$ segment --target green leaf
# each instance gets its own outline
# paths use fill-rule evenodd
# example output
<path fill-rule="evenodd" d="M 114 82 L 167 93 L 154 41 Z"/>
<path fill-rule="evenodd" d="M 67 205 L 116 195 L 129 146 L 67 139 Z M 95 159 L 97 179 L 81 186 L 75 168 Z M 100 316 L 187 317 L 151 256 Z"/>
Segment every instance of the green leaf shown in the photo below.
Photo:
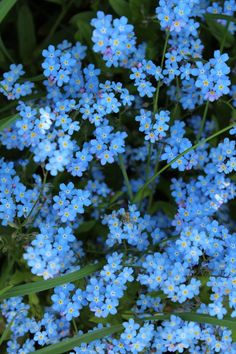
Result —
<path fill-rule="evenodd" d="M 20 55 L 24 63 L 27 63 L 31 61 L 33 51 L 34 51 L 36 44 L 36 40 L 34 23 L 32 14 L 30 8 L 25 4 L 23 4 L 20 8 L 18 12 L 17 25 L 18 38 L 19 44 L 19 49 Z"/>
<path fill-rule="evenodd" d="M 21 285 L 13 287 L 13 288 L 5 292 L 4 294 L 0 295 L 0 299 L 4 299 L 17 296 L 22 296 L 47 290 L 63 284 L 79 280 L 93 273 L 99 269 L 103 266 L 103 262 L 100 263 L 89 265 L 77 271 L 51 279 L 46 280 L 42 280 Z"/>
<path fill-rule="evenodd" d="M 75 336 L 69 339 L 64 340 L 60 342 L 35 351 L 30 353 L 31 354 L 59 354 L 64 353 L 72 349 L 77 346 L 79 346 L 83 343 L 89 343 L 95 340 L 99 339 L 104 338 L 118 332 L 122 331 L 123 327 L 120 323 L 119 325 L 115 325 L 107 328 L 104 328 L 87 333 L 80 336 Z"/>
<path fill-rule="evenodd" d="M 125 16 L 129 19 L 133 17 L 132 16 L 129 6 L 129 3 L 127 1 L 123 0 L 109 0 L 109 2 L 114 11 L 120 16 Z"/>
<path fill-rule="evenodd" d="M 43 1 L 54 3 L 61 6 L 63 5 L 65 1 L 63 0 L 45 0 Z"/>
<path fill-rule="evenodd" d="M 198 280 L 202 281 L 201 282 L 200 292 L 199 296 L 201 301 L 205 304 L 209 304 L 210 302 L 210 287 L 207 286 L 207 282 L 209 281 L 209 277 L 208 275 L 206 276 L 202 276 L 198 277 Z"/>
<path fill-rule="evenodd" d="M 7 326 L 3 332 L 0 338 L 0 345 L 1 347 L 2 343 L 8 339 L 10 335 L 11 331 L 11 327 L 13 323 L 16 316 L 15 316 Z"/>
<path fill-rule="evenodd" d="M 96 224 L 96 220 L 89 220 L 91 221 L 86 221 L 81 224 L 78 229 L 78 234 L 90 231 L 95 225 Z"/>
<path fill-rule="evenodd" d="M 1 35 L 0 38 L 0 53 L 5 55 L 5 56 L 10 62 L 14 62 L 13 58 L 12 57 L 6 47 L 3 41 Z"/>
<path fill-rule="evenodd" d="M 150 6 L 150 1 L 148 0 L 129 0 L 129 5 L 132 16 L 133 21 L 141 21 L 147 16 Z"/>
<path fill-rule="evenodd" d="M 71 18 L 70 23 L 71 23 L 78 28 L 78 30 L 75 34 L 75 39 L 81 41 L 85 41 L 89 43 L 90 43 L 91 40 L 92 28 L 90 24 L 91 19 L 95 17 L 96 15 L 97 14 L 93 11 L 86 11 L 77 14 Z"/>
<path fill-rule="evenodd" d="M 79 41 L 84 42 L 82 41 L 90 42 L 91 35 L 92 29 L 90 25 L 86 22 L 82 21 L 78 21 L 77 24 L 78 30 L 75 34 L 75 39 Z"/>
<path fill-rule="evenodd" d="M 189 312 L 191 313 L 187 313 L 175 314 L 178 316 L 187 321 L 191 321 L 203 324 L 205 323 L 219 326 L 226 327 L 232 330 L 232 331 L 236 331 L 236 323 L 235 319 L 229 317 L 225 317 L 225 318 L 220 320 L 214 317 L 209 316 L 209 315 L 193 313 Z"/>
<path fill-rule="evenodd" d="M 171 313 L 158 313 L 153 316 L 138 317 L 137 320 L 146 321 L 160 321 L 168 319 L 173 315 L 179 317 L 185 321 L 189 321 L 198 323 L 205 324 L 205 323 L 217 326 L 226 327 L 232 330 L 232 331 L 236 331 L 236 323 L 235 319 L 229 317 L 225 317 L 225 318 L 221 320 L 211 316 L 204 314 L 200 314 L 193 312 L 175 312 Z M 130 315 L 126 315 L 126 318 L 134 318 L 134 316 Z"/>
<path fill-rule="evenodd" d="M 30 281 L 32 280 L 32 276 L 33 274 L 27 269 L 28 270 L 23 270 L 23 272 L 21 268 L 21 271 L 17 270 L 16 269 L 15 273 L 11 276 L 10 283 L 12 286 L 12 287 L 17 285 L 25 281 Z"/>
<path fill-rule="evenodd" d="M 136 21 L 142 19 L 141 6 L 143 2 L 143 0 L 129 0 L 129 4 L 132 15 L 133 20 Z"/>
<path fill-rule="evenodd" d="M 10 285 L 0 290 L 0 296 L 4 295 L 5 293 L 13 287 L 13 285 Z"/>
<path fill-rule="evenodd" d="M 23 309 L 22 309 L 18 311 L 7 326 L 2 334 L 2 336 L 0 338 L 0 346 L 1 346 L 3 342 L 9 338 L 11 331 L 11 326 L 12 326 L 15 319 L 16 319 L 20 312 L 27 311 Z"/>
<path fill-rule="evenodd" d="M 123 194 L 124 196 L 124 192 L 122 191 L 118 191 L 118 192 L 114 194 L 111 198 L 109 202 L 110 205 L 117 201 Z"/>
<path fill-rule="evenodd" d="M 149 188 L 141 188 L 137 193 L 135 196 L 135 198 L 133 200 L 134 203 L 138 203 L 142 201 L 142 200 L 150 195 L 151 191 Z"/>
<path fill-rule="evenodd" d="M 205 16 L 206 20 L 207 18 L 214 19 L 221 19 L 232 22 L 236 23 L 236 18 L 232 16 L 221 14 L 206 14 Z"/>
<path fill-rule="evenodd" d="M 14 114 L 16 115 L 12 115 L 8 117 L 4 118 L 0 120 L 0 131 L 2 131 L 6 128 L 8 128 L 12 124 L 19 118 L 19 114 Z"/>
<path fill-rule="evenodd" d="M 2 0 L 0 3 L 0 23 L 1 23 L 11 9 L 15 4 L 18 1 L 16 0 Z"/>
<path fill-rule="evenodd" d="M 140 283 L 135 281 L 133 282 L 128 284 L 127 288 L 125 291 L 123 296 L 120 301 L 119 305 L 119 309 L 123 311 L 127 310 L 131 308 L 132 308 L 135 303 L 137 296 L 137 294 L 140 289 Z"/>
<path fill-rule="evenodd" d="M 221 43 L 224 37 L 224 45 L 226 48 L 231 47 L 234 42 L 234 36 L 228 31 L 226 27 L 217 22 L 213 19 L 206 16 L 206 21 L 210 31 L 213 36 Z"/>
<path fill-rule="evenodd" d="M 81 12 L 75 15 L 70 19 L 70 23 L 74 24 L 72 25 L 77 25 L 78 23 L 85 22 L 89 23 L 92 19 L 93 18 L 96 16 L 96 12 L 94 11 L 84 11 L 86 12 Z"/>
<path fill-rule="evenodd" d="M 93 316 L 90 319 L 89 317 L 89 322 L 92 322 L 98 324 L 102 323 L 101 324 L 105 325 L 109 323 L 111 325 L 116 325 L 121 323 L 122 321 L 122 316 L 117 313 L 116 315 L 109 315 L 105 318 Z"/>

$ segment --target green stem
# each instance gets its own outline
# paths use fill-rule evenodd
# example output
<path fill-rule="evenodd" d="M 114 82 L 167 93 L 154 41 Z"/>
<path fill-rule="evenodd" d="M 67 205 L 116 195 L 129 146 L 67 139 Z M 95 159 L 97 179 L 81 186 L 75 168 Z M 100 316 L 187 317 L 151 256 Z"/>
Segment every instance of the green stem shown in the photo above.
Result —
<path fill-rule="evenodd" d="M 27 78 L 22 78 L 17 81 L 21 83 L 22 82 L 28 81 L 33 82 L 39 82 L 44 80 L 45 78 L 46 77 L 42 74 L 39 75 Z"/>
<path fill-rule="evenodd" d="M 74 331 L 75 333 L 74 332 L 75 335 L 78 334 L 78 330 L 77 325 L 74 318 L 73 317 L 72 321 L 74 329 Z"/>
<path fill-rule="evenodd" d="M 133 197 L 132 189 L 130 183 L 126 170 L 123 159 L 122 155 L 119 155 L 119 162 L 120 168 L 122 172 L 124 179 L 125 183 L 128 193 L 130 201 L 132 201 Z"/>
<path fill-rule="evenodd" d="M 176 115 L 179 103 L 180 95 L 180 89 L 179 80 L 177 76 L 176 79 L 176 100 L 177 98 L 174 108 L 173 113 L 171 115 L 170 126 L 176 117 Z"/>
<path fill-rule="evenodd" d="M 154 114 L 156 114 L 158 105 L 159 92 L 160 90 L 161 81 L 159 78 L 157 88 L 154 98 L 153 111 Z M 162 71 L 164 63 L 164 60 L 168 43 L 169 36 L 169 32 L 167 32 L 165 41 L 162 55 L 161 62 L 161 71 Z"/>
<path fill-rule="evenodd" d="M 149 142 L 148 151 L 147 165 L 146 168 L 146 179 L 147 181 L 149 177 L 150 167 L 151 162 L 152 148 L 153 146 L 151 142 Z"/>
<path fill-rule="evenodd" d="M 35 202 L 28 215 L 25 220 L 20 226 L 21 230 L 22 228 L 22 227 L 26 225 L 32 214 L 41 197 L 43 193 L 44 187 L 45 186 L 48 172 L 46 172 L 48 171 L 44 172 L 44 176 L 42 184 L 38 197 Z"/>
<path fill-rule="evenodd" d="M 0 36 L 0 47 L 2 51 L 2 52 L 8 60 L 12 63 L 14 63 L 14 60 L 5 46 L 5 45 L 2 39 L 1 34 Z"/>
<path fill-rule="evenodd" d="M 220 50 L 221 55 L 224 49 L 226 38 L 228 33 L 228 29 L 230 24 L 230 22 L 228 19 L 227 22 L 223 38 L 221 43 Z"/>
<path fill-rule="evenodd" d="M 137 198 L 139 199 L 140 194 L 144 192 L 142 191 L 150 185 L 158 176 L 166 170 L 175 162 L 180 158 L 185 155 L 189 152 L 195 149 L 201 145 L 201 144 L 205 144 L 205 143 L 222 134 L 227 131 L 236 126 L 236 124 L 234 123 L 230 125 L 213 134 L 207 138 L 203 139 L 202 141 L 197 143 L 191 147 L 187 149 L 180 154 L 161 169 L 156 173 L 140 188 L 135 197 L 134 200 Z"/>
<path fill-rule="evenodd" d="M 196 143 L 198 143 L 201 138 L 204 127 L 205 126 L 206 118 L 209 106 L 209 101 L 207 101 L 205 107 L 202 120 L 201 119 L 201 123 L 199 131 L 196 139 Z"/>
<path fill-rule="evenodd" d="M 161 81 L 159 78 L 158 82 L 157 87 L 154 98 L 153 103 L 153 116 L 157 113 L 158 107 L 158 101 L 161 83 Z M 149 175 L 151 161 L 151 157 L 153 144 L 150 141 L 149 143 L 148 152 L 148 156 L 146 170 L 146 180 L 148 179 Z M 161 64 L 160 66 L 162 71 L 164 65 L 164 61 L 168 43 L 169 36 L 169 32 L 167 32 L 166 35 L 163 51 L 161 60 Z"/>
<path fill-rule="evenodd" d="M 155 166 L 154 170 L 154 174 L 156 174 L 157 173 L 160 162 L 160 157 L 162 153 L 163 149 L 163 147 L 162 145 L 159 149 L 159 150 Z M 152 189 L 151 187 L 151 192 L 149 196 L 148 207 L 148 212 L 150 213 L 151 206 L 152 204 L 154 193 L 153 187 Z"/>

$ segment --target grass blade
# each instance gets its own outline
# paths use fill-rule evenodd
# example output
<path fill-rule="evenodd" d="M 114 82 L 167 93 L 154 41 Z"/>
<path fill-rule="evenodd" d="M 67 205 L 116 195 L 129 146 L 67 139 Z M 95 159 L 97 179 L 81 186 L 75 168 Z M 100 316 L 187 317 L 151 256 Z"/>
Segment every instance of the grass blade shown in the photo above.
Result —
<path fill-rule="evenodd" d="M 28 295 L 31 294 L 36 293 L 50 289 L 60 285 L 78 280 L 83 278 L 93 273 L 102 267 L 104 263 L 100 262 L 102 263 L 92 264 L 87 266 L 77 271 L 51 279 L 38 281 L 16 286 L 3 293 L 2 296 L 0 293 L 0 299 L 6 299 L 11 297 Z"/>
<path fill-rule="evenodd" d="M 15 4 L 18 1 L 16 0 L 2 0 L 0 3 L 0 23 L 2 22 L 8 13 Z"/>
<path fill-rule="evenodd" d="M 179 313 L 170 313 L 172 314 L 163 313 L 157 314 L 153 316 L 142 317 L 141 320 L 150 321 L 159 321 L 166 320 L 170 319 L 171 315 L 174 315 L 183 319 L 181 320 L 194 322 L 202 324 L 209 324 L 217 326 L 226 327 L 232 330 L 232 331 L 236 331 L 236 322 L 234 318 L 226 317 L 225 318 L 220 320 L 221 319 L 204 314 L 200 314 L 193 312 L 181 312 Z M 133 317 L 127 315 L 126 318 L 131 318 Z"/>
<path fill-rule="evenodd" d="M 225 20 L 227 21 L 236 23 L 236 18 L 232 16 L 221 14 L 214 14 L 209 13 L 205 14 L 205 16 L 206 20 L 208 18 L 217 20 L 218 19 Z"/>
<path fill-rule="evenodd" d="M 19 114 L 14 114 L 16 115 L 12 115 L 8 117 L 4 118 L 0 120 L 0 131 L 4 130 L 4 129 L 9 127 L 12 124 L 19 118 Z"/>
<path fill-rule="evenodd" d="M 75 347 L 80 345 L 83 343 L 89 343 L 93 341 L 121 331 L 123 327 L 121 323 L 110 327 L 97 330 L 90 333 L 85 334 L 81 336 L 76 336 L 69 339 L 64 340 L 56 344 L 50 345 L 44 348 L 35 351 L 34 353 L 41 354 L 60 354 L 70 350 Z M 183 320 L 195 322 L 203 324 L 205 323 L 219 326 L 226 327 L 232 330 L 236 330 L 236 323 L 234 319 L 229 318 L 220 320 L 216 318 L 204 314 L 200 314 L 188 312 L 184 313 L 172 313 L 175 315 L 183 319 Z M 171 316 L 171 314 L 160 313 L 154 316 L 148 316 L 138 320 L 145 321 L 157 321 L 168 320 Z M 121 316 L 127 319 L 134 317 L 131 315 Z"/>
<path fill-rule="evenodd" d="M 8 335 L 9 336 L 11 332 L 11 328 L 15 320 L 19 314 L 20 312 L 27 311 L 23 309 L 19 311 L 18 311 L 10 322 L 5 329 L 2 334 L 0 338 L 0 347 L 4 341 L 8 339 Z"/>
<path fill-rule="evenodd" d="M 36 36 L 35 31 L 34 20 L 30 9 L 28 5 L 26 4 L 22 4 L 22 5 L 19 9 L 18 13 L 17 24 L 18 39 L 20 56 L 23 62 L 25 63 L 29 63 L 32 58 L 32 54 L 36 45 Z"/>
<path fill-rule="evenodd" d="M 75 336 L 69 339 L 64 340 L 56 344 L 50 345 L 42 349 L 37 350 L 29 354 L 59 354 L 64 353 L 83 343 L 89 343 L 93 341 L 113 334 L 122 331 L 123 327 L 120 323 L 119 325 L 116 325 L 106 328 L 99 329 L 89 333 L 84 334 L 80 336 Z"/>
<path fill-rule="evenodd" d="M 2 296 L 14 286 L 12 285 L 10 285 L 0 290 L 0 298 Z"/>
<path fill-rule="evenodd" d="M 183 320 L 195 322 L 203 324 L 205 323 L 219 326 L 226 327 L 234 331 L 236 330 L 236 323 L 235 319 L 228 317 L 223 318 L 225 319 L 221 319 L 221 320 L 214 317 L 209 316 L 209 315 L 193 313 L 181 313 L 180 316 Z"/>

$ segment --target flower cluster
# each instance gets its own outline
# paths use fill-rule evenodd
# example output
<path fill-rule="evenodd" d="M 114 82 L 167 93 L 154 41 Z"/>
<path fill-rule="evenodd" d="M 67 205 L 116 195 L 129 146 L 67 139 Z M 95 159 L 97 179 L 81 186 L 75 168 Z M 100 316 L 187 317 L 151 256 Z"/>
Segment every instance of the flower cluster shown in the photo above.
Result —
<path fill-rule="evenodd" d="M 73 230 L 69 227 L 61 227 L 57 230 L 51 226 L 50 228 L 42 227 L 40 229 L 40 233 L 36 235 L 30 246 L 27 247 L 23 256 L 31 270 L 32 273 L 38 276 L 43 276 L 44 279 L 52 278 L 59 274 L 62 274 L 66 271 L 71 270 L 76 263 L 84 254 L 82 247 L 82 242 L 77 240 L 73 234 Z"/>
<path fill-rule="evenodd" d="M 6 162 L 2 157 L 1 161 L 0 176 L 1 185 L 0 183 L 0 217 L 2 225 L 7 226 L 5 225 L 14 224 L 16 218 L 20 219 L 23 218 L 27 219 L 28 216 L 34 216 L 35 212 L 36 211 L 32 210 L 39 196 L 43 191 L 40 191 L 42 182 L 41 179 L 37 180 L 37 176 L 34 176 L 36 180 L 34 188 L 27 189 L 25 185 L 21 182 L 19 177 L 16 173 L 13 162 Z"/>
<path fill-rule="evenodd" d="M 211 102 L 216 100 L 224 94 L 229 94 L 229 89 L 230 81 L 227 75 L 230 71 L 230 69 L 226 63 L 225 63 L 229 58 L 227 54 L 223 54 L 221 55 L 220 51 L 214 51 L 214 58 L 211 59 L 205 64 L 199 61 L 196 62 L 196 68 L 192 70 L 192 74 L 197 77 L 195 84 L 196 87 L 201 90 L 201 94 L 205 100 L 209 100 Z"/>
<path fill-rule="evenodd" d="M 164 30 L 168 30 L 179 33 L 180 32 L 191 24 L 193 24 L 191 18 L 196 16 L 196 11 L 199 10 L 199 1 L 192 1 L 188 2 L 185 0 L 178 1 L 174 0 L 169 1 L 165 0 L 160 0 L 159 5 L 156 9 L 156 15 L 160 22 L 161 28 Z M 198 11 L 197 14 L 199 15 L 202 13 Z"/>
<path fill-rule="evenodd" d="M 127 288 L 127 283 L 130 282 L 134 279 L 132 275 L 133 271 L 130 267 L 122 267 L 122 254 L 114 253 L 107 257 L 107 264 L 103 268 L 96 278 L 94 277 L 91 278 L 86 288 L 87 298 L 89 305 L 91 311 L 94 312 L 96 317 L 104 317 L 106 318 L 109 314 L 113 315 L 117 313 L 117 308 L 119 304 L 119 300 L 124 296 L 124 292 Z"/>
<path fill-rule="evenodd" d="M 46 49 L 42 51 L 42 54 L 45 59 L 42 64 L 42 68 L 44 69 L 44 76 L 49 79 L 49 83 L 55 84 L 60 87 L 64 84 L 68 84 L 71 86 L 72 82 L 80 84 L 76 79 L 78 72 L 78 62 L 82 60 L 85 56 L 86 46 L 81 46 L 79 42 L 72 48 L 70 42 L 65 41 L 56 48 L 52 45 L 49 46 L 47 50 Z"/>
<path fill-rule="evenodd" d="M 169 112 L 167 111 L 159 111 L 161 112 L 155 114 L 153 121 L 152 118 L 152 112 L 143 109 L 140 111 L 140 115 L 135 117 L 135 120 L 139 122 L 140 126 L 139 130 L 145 134 L 145 140 L 149 140 L 152 143 L 154 143 L 166 136 L 166 132 L 169 128 L 168 123 L 170 119 Z"/>
<path fill-rule="evenodd" d="M 7 98 L 9 100 L 15 100 L 28 95 L 31 94 L 34 87 L 33 83 L 29 81 L 24 81 L 23 83 L 17 82 L 25 73 L 21 64 L 16 65 L 11 63 L 10 67 L 10 71 L 4 73 L 3 76 L 4 79 L 0 81 L 0 93 L 4 94 Z"/>
<path fill-rule="evenodd" d="M 74 221 L 78 214 L 84 214 L 84 206 L 88 206 L 92 203 L 89 198 L 90 194 L 88 191 L 75 188 L 74 184 L 71 182 L 67 185 L 63 184 L 60 185 L 60 190 L 59 195 L 54 196 L 53 201 L 54 199 L 53 209 L 56 210 L 57 215 L 59 216 L 62 222 L 70 221 Z"/>
<path fill-rule="evenodd" d="M 134 80 L 134 85 L 136 86 L 140 96 L 141 97 L 147 96 L 148 97 L 152 97 L 154 93 L 156 90 L 154 86 L 153 86 L 151 82 L 151 78 L 154 77 L 156 81 L 157 81 L 163 78 L 161 66 L 156 66 L 151 60 L 147 61 L 143 60 L 140 62 L 135 66 L 131 68 L 132 74 L 130 75 L 130 79 Z"/>
<path fill-rule="evenodd" d="M 55 343 L 59 338 L 59 340 L 68 335 L 69 331 L 69 322 L 62 319 L 57 319 L 52 309 L 45 313 L 41 320 L 37 320 L 36 318 L 30 316 L 29 310 L 29 306 L 24 303 L 22 297 L 15 297 L 3 302 L 1 305 L 1 310 L 7 322 L 11 326 L 12 334 L 11 341 L 8 341 L 7 350 L 8 353 L 17 354 L 29 353 L 35 351 L 37 345 L 43 346 L 42 345 Z M 19 339 L 22 339 L 28 333 L 30 333 L 31 338 L 26 339 L 23 343 L 19 344 Z"/>
<path fill-rule="evenodd" d="M 141 217 L 140 213 L 135 205 L 129 205 L 128 212 L 123 208 L 117 211 L 113 211 L 111 215 L 106 215 L 103 221 L 103 223 L 108 225 L 109 229 L 109 233 L 107 237 L 106 243 L 110 248 L 117 243 L 120 244 L 125 241 L 130 245 L 136 247 L 139 251 L 146 250 L 150 243 L 149 238 L 154 244 L 161 240 L 166 234 L 158 228 L 157 225 L 156 220 L 148 215 Z"/>
<path fill-rule="evenodd" d="M 23 66 L 12 64 L 0 82 L 0 89 L 4 100 L 15 100 L 8 110 L 16 113 L 7 124 L 0 127 L 0 139 L 3 155 L 0 161 L 0 215 L 2 235 L 0 245 L 9 264 L 6 271 L 13 272 L 12 282 L 43 282 L 48 279 L 47 286 L 56 282 L 58 286 L 48 290 L 43 302 L 40 294 L 11 298 L 10 273 L 3 277 L 1 299 L 2 322 L 11 327 L 11 332 L 4 347 L 9 354 L 26 354 L 59 342 L 65 337 L 83 336 L 84 342 L 68 349 L 71 354 L 182 353 L 236 353 L 236 345 L 229 321 L 236 317 L 236 262 L 235 251 L 236 239 L 234 214 L 236 191 L 235 179 L 236 165 L 235 124 L 229 115 L 234 113 L 236 87 L 230 66 L 233 60 L 226 37 L 236 31 L 231 17 L 236 9 L 235 1 L 212 2 L 199 0 L 160 0 L 157 5 L 155 20 L 152 15 L 140 21 L 144 27 L 154 20 L 160 44 L 163 36 L 163 51 L 150 55 L 150 42 L 139 45 L 139 33 L 126 17 L 116 18 L 99 10 L 91 21 L 93 48 L 66 41 L 43 50 L 41 83 L 22 80 Z M 204 50 L 205 37 L 198 34 L 208 26 L 204 14 L 223 14 L 215 26 L 223 27 L 225 38 L 218 48 Z M 137 16 L 146 16 L 141 5 Z M 106 66 L 99 64 L 101 54 Z M 130 7 L 139 5 L 127 1 Z M 228 54 L 223 50 L 226 43 Z M 111 2 L 117 10 L 116 2 Z"/>
<path fill-rule="evenodd" d="M 181 171 L 190 169 L 197 164 L 198 160 L 198 154 L 194 151 L 190 151 L 186 153 L 182 156 L 178 156 L 186 150 L 192 148 L 192 143 L 188 138 L 184 138 L 185 130 L 184 128 L 185 126 L 184 122 L 176 120 L 170 129 L 170 136 L 166 140 L 167 145 L 164 147 L 164 151 L 161 157 L 162 160 L 166 160 L 168 164 L 173 160 L 178 157 L 178 159 L 171 164 L 171 168 L 177 168 Z"/>
<path fill-rule="evenodd" d="M 225 15 L 231 17 L 229 16 L 233 16 L 233 15 L 236 10 L 236 5 L 234 0 L 227 0 L 222 3 L 224 4 L 218 4 L 220 3 L 214 1 L 208 6 L 206 10 L 208 13 L 216 15 L 219 14 Z M 227 19 L 217 19 L 217 22 L 226 27 L 227 27 L 230 32 L 230 33 L 234 34 L 236 30 L 235 22 L 227 21 Z"/>
<path fill-rule="evenodd" d="M 143 46 L 139 46 L 139 48 L 136 48 L 136 38 L 134 32 L 134 27 L 128 23 L 127 17 L 122 17 L 118 19 L 113 19 L 111 15 L 105 15 L 102 11 L 98 11 L 97 18 L 94 18 L 91 22 L 92 26 L 95 28 L 93 32 L 92 39 L 94 43 L 93 50 L 97 53 L 101 53 L 105 62 L 108 67 L 113 66 L 117 67 L 120 66 L 126 67 L 130 67 L 134 61 L 144 56 L 144 50 Z"/>

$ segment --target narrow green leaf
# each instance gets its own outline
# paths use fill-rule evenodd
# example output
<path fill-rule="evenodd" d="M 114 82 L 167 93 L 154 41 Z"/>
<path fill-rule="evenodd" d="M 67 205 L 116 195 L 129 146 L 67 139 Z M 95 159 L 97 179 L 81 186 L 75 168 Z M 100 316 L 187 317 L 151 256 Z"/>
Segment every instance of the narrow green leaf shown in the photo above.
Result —
<path fill-rule="evenodd" d="M 225 318 L 220 320 L 214 317 L 209 316 L 209 315 L 193 313 L 182 313 L 176 315 L 182 318 L 182 319 L 187 321 L 191 321 L 203 324 L 205 323 L 219 326 L 226 327 L 234 331 L 236 330 L 236 323 L 235 319 L 229 317 L 225 317 Z"/>
<path fill-rule="evenodd" d="M 115 202 L 123 195 L 124 195 L 124 192 L 123 191 L 119 191 L 113 195 L 110 200 L 109 204 L 113 204 Z"/>
<path fill-rule="evenodd" d="M 14 317 L 13 319 L 7 326 L 3 332 L 0 338 L 0 347 L 4 341 L 7 340 L 11 332 L 11 327 L 14 321 Z"/>
<path fill-rule="evenodd" d="M 42 349 L 40 349 L 30 353 L 31 354 L 59 354 L 64 353 L 83 343 L 89 343 L 95 340 L 102 338 L 104 338 L 118 332 L 122 331 L 123 327 L 120 323 L 119 325 L 115 325 L 107 328 L 104 328 L 87 333 L 80 336 L 75 336 L 69 339 L 64 340 L 56 344 L 50 345 Z"/>
<path fill-rule="evenodd" d="M 150 195 L 151 191 L 150 189 L 145 187 L 146 188 L 142 188 L 138 191 L 133 200 L 134 203 L 138 203 L 142 201 L 142 200 Z"/>
<path fill-rule="evenodd" d="M 12 326 L 15 319 L 16 319 L 20 312 L 27 311 L 23 309 L 18 311 L 10 322 L 7 326 L 3 332 L 1 337 L 0 338 L 0 347 L 4 341 L 7 340 L 11 332 L 11 326 Z"/>
<path fill-rule="evenodd" d="M 42 74 L 32 77 L 28 78 L 25 78 L 19 79 L 18 82 L 23 82 L 27 81 L 34 82 L 39 82 L 44 80 L 45 78 L 46 77 Z"/>
<path fill-rule="evenodd" d="M 12 57 L 6 47 L 2 39 L 1 34 L 0 36 L 0 52 L 2 52 L 9 61 L 13 63 L 14 61 Z"/>
<path fill-rule="evenodd" d="M 92 28 L 90 24 L 91 19 L 96 16 L 96 13 L 93 11 L 86 11 L 77 14 L 71 18 L 70 23 L 71 23 L 78 28 L 78 30 L 75 35 L 76 40 L 83 41 L 90 43 L 90 40 L 92 32 Z"/>
<path fill-rule="evenodd" d="M 236 18 L 232 16 L 221 14 L 211 14 L 209 13 L 205 15 L 205 18 L 217 19 L 221 19 L 232 22 L 236 23 Z"/>
<path fill-rule="evenodd" d="M 63 284 L 79 280 L 93 273 L 99 269 L 104 265 L 101 261 L 100 263 L 89 265 L 77 271 L 51 279 L 46 280 L 42 280 L 21 285 L 13 287 L 7 291 L 2 295 L 0 295 L 0 299 L 4 299 L 17 296 L 22 296 L 47 290 Z"/>
<path fill-rule="evenodd" d="M 2 296 L 4 294 L 14 286 L 12 285 L 10 285 L 0 290 L 0 296 Z"/>
<path fill-rule="evenodd" d="M 23 4 L 20 8 L 18 13 L 17 24 L 17 28 L 19 45 L 19 49 L 20 55 L 24 63 L 26 63 L 30 62 L 36 43 L 35 29 L 34 24 L 33 17 L 30 8 L 25 4 Z"/>
<path fill-rule="evenodd" d="M 120 16 L 125 16 L 130 19 L 132 16 L 129 6 L 129 3 L 127 1 L 123 0 L 109 0 L 109 2 L 114 11 Z"/>
<path fill-rule="evenodd" d="M 229 47 L 234 43 L 234 36 L 228 31 L 226 27 L 215 21 L 214 19 L 206 17 L 206 21 L 210 31 L 213 36 L 217 39 L 220 44 L 221 42 L 224 37 L 224 47 L 228 48 Z"/>
<path fill-rule="evenodd" d="M 12 124 L 19 118 L 19 114 L 14 114 L 16 115 L 12 115 L 8 117 L 4 118 L 0 120 L 0 131 L 4 130 L 4 129 L 9 127 Z"/>
<path fill-rule="evenodd" d="M 11 9 L 15 4 L 18 1 L 16 0 L 2 0 L 0 3 L 0 23 L 1 23 Z"/>
<path fill-rule="evenodd" d="M 168 319 L 173 315 L 177 316 L 186 321 L 189 321 L 198 323 L 205 324 L 205 323 L 217 326 L 226 327 L 234 331 L 236 330 L 236 323 L 235 319 L 229 317 L 225 317 L 225 318 L 220 320 L 215 317 L 210 316 L 205 314 L 200 314 L 193 312 L 178 312 L 180 313 L 175 312 L 170 314 L 164 313 L 157 314 L 153 316 L 146 316 L 141 319 L 142 320 L 146 320 L 150 321 L 155 320 L 163 320 Z"/>
<path fill-rule="evenodd" d="M 109 323 L 110 318 L 102 318 L 94 316 L 93 315 L 90 319 L 89 317 L 89 322 L 92 322 L 97 324 L 102 323 L 104 325 L 108 323 Z M 109 315 L 108 317 L 110 317 Z"/>
<path fill-rule="evenodd" d="M 43 1 L 49 2 L 62 6 L 63 5 L 65 1 L 63 0 L 45 0 Z"/>
<path fill-rule="evenodd" d="M 235 319 L 228 317 L 224 317 L 226 318 L 219 320 L 221 319 L 204 314 L 200 314 L 193 312 L 184 312 L 162 313 L 158 313 L 154 315 L 150 316 L 148 315 L 143 317 L 139 317 L 135 318 L 134 314 L 129 314 L 128 312 L 124 314 L 123 313 L 122 317 L 128 320 L 128 319 L 133 318 L 138 321 L 161 321 L 170 319 L 171 316 L 174 315 L 183 319 L 181 320 L 194 322 L 202 324 L 209 324 L 217 326 L 225 327 L 229 328 L 232 332 L 236 331 L 236 323 Z"/>
<path fill-rule="evenodd" d="M 80 21 L 89 23 L 92 19 L 93 18 L 96 16 L 96 12 L 94 11 L 84 11 L 86 12 L 81 12 L 75 15 L 70 19 L 70 23 L 74 24 L 72 25 L 77 25 L 78 21 L 80 23 L 82 22 Z"/>

